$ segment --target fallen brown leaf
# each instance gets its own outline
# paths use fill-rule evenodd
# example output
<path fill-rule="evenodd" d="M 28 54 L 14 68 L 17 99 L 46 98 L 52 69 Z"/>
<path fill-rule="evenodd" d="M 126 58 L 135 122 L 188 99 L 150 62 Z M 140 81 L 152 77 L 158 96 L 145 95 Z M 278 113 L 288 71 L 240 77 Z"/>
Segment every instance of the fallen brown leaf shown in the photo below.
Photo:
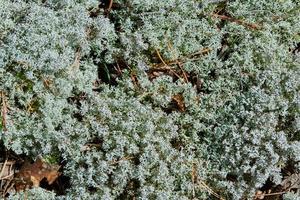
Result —
<path fill-rule="evenodd" d="M 173 96 L 172 95 L 172 100 L 177 106 L 180 112 L 184 112 L 186 109 L 184 101 L 184 98 L 182 94 L 177 94 Z"/>
<path fill-rule="evenodd" d="M 35 162 L 31 164 L 30 162 L 25 162 L 18 173 L 16 173 L 14 180 L 15 187 L 16 191 L 24 190 L 27 188 L 33 187 L 37 187 L 39 186 L 41 181 L 45 178 L 50 186 L 60 175 L 60 172 L 57 171 L 61 168 L 60 167 L 59 165 L 52 165 L 45 162 L 40 158 L 38 158 Z"/>

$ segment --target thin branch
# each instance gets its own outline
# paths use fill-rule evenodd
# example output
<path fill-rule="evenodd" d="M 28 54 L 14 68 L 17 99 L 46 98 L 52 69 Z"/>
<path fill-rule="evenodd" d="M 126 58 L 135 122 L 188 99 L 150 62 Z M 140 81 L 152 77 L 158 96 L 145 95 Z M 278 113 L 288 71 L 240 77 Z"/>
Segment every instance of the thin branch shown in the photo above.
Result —
<path fill-rule="evenodd" d="M 108 16 L 112 8 L 113 4 L 113 0 L 109 0 L 109 4 L 106 10 L 105 11 L 105 16 Z"/>
<path fill-rule="evenodd" d="M 204 181 L 200 180 L 198 186 L 203 188 L 209 193 L 215 197 L 220 200 L 225 200 L 225 199 L 215 192 L 214 191 L 214 190 L 209 187 Z"/>
<path fill-rule="evenodd" d="M 134 157 L 127 156 L 129 157 L 124 157 L 118 160 L 113 161 L 109 161 L 109 164 L 112 165 L 119 163 L 123 161 L 125 161 L 132 160 Z"/>
<path fill-rule="evenodd" d="M 4 131 L 7 131 L 7 118 L 8 108 L 6 99 L 5 95 L 3 91 L 1 91 L 1 97 L 2 105 L 1 110 L 2 122 L 2 126 Z"/>
<path fill-rule="evenodd" d="M 178 61 L 177 59 L 177 64 L 178 66 L 181 70 L 183 74 L 185 82 L 186 82 L 187 84 L 188 80 L 186 73 L 183 68 L 182 63 L 178 62 Z M 174 49 L 171 43 L 169 42 L 171 41 L 168 41 L 168 45 L 167 45 L 172 54 L 173 59 L 176 60 L 176 57 L 174 53 Z"/>
<path fill-rule="evenodd" d="M 193 193 L 193 200 L 195 197 L 195 183 L 197 182 L 197 178 L 196 165 L 194 162 L 192 165 L 192 170 L 191 174 L 192 178 L 193 190 L 192 195 Z"/>
<path fill-rule="evenodd" d="M 5 168 L 7 164 L 7 160 L 8 162 L 7 158 L 3 164 L 0 174 L 0 180 L 4 179 L 2 177 L 2 176 L 4 172 Z"/>
<path fill-rule="evenodd" d="M 259 193 L 257 192 L 253 198 L 254 199 L 264 199 L 264 197 L 269 196 L 274 196 L 281 195 L 287 193 L 287 191 L 279 192 L 270 193 L 266 194 L 265 192 L 259 191 Z"/>
<path fill-rule="evenodd" d="M 164 60 L 160 54 L 160 53 L 156 48 L 156 53 L 161 61 L 165 66 L 167 66 L 166 62 Z"/>
<path fill-rule="evenodd" d="M 183 68 L 182 63 L 178 62 L 177 63 L 178 67 L 180 68 L 183 74 L 184 79 L 187 84 L 188 80 L 186 73 Z"/>
<path fill-rule="evenodd" d="M 110 12 L 112 8 L 113 2 L 113 0 L 110 0 L 109 5 L 107 11 Z"/>
<path fill-rule="evenodd" d="M 246 27 L 251 29 L 255 29 L 256 30 L 261 29 L 261 26 L 253 23 L 249 23 L 242 20 L 236 19 L 235 18 L 224 15 L 215 14 L 211 14 L 212 17 L 217 18 L 224 20 L 230 21 Z"/>
<path fill-rule="evenodd" d="M 74 61 L 69 67 L 69 73 L 73 74 L 74 73 L 79 69 L 80 65 L 81 53 L 80 49 L 76 51 L 75 54 Z"/>
<path fill-rule="evenodd" d="M 4 187 L 3 197 L 5 197 L 10 190 L 12 190 L 15 184 L 11 181 L 9 183 L 11 184 L 7 184 L 5 188 Z"/>
<path fill-rule="evenodd" d="M 116 68 L 114 64 L 114 66 L 115 70 L 119 73 L 120 76 L 122 73 L 122 71 L 120 67 L 118 62 L 116 62 L 117 68 Z"/>
<path fill-rule="evenodd" d="M 226 200 L 218 194 L 212 189 L 203 181 L 198 178 L 197 173 L 197 167 L 196 163 L 192 163 L 192 174 L 191 172 L 192 176 L 193 190 L 193 198 L 195 195 L 195 190 L 194 192 L 195 185 L 202 188 L 207 191 L 207 192 L 215 197 L 220 200 Z"/>
<path fill-rule="evenodd" d="M 153 67 L 156 68 L 162 68 L 166 66 L 174 65 L 178 64 L 178 62 L 182 64 L 183 64 L 189 61 L 197 60 L 198 59 L 194 58 L 207 53 L 211 51 L 211 49 L 209 48 L 205 48 L 203 49 L 202 49 L 198 51 L 191 54 L 185 56 L 181 58 L 174 59 L 169 61 L 165 61 L 161 63 L 157 64 L 154 64 Z M 160 59 L 162 62 L 161 58 Z"/>
<path fill-rule="evenodd" d="M 164 60 L 157 49 L 156 48 L 156 52 L 159 58 L 164 65 L 165 68 L 166 66 L 168 70 L 169 70 L 180 79 L 181 77 L 170 67 L 169 66 Z"/>
<path fill-rule="evenodd" d="M 272 196 L 279 195 L 287 193 L 286 191 L 282 192 L 278 192 L 274 193 L 264 194 L 264 196 Z"/>
<path fill-rule="evenodd" d="M 3 180 L 8 179 L 14 175 L 14 173 L 10 173 L 10 174 L 1 178 Z"/>

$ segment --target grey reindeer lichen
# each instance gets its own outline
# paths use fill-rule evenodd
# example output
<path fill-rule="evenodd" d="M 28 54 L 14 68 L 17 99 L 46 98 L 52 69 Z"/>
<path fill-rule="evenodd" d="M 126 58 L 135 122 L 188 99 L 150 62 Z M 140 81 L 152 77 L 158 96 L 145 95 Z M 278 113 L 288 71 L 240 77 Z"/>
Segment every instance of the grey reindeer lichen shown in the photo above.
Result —
<path fill-rule="evenodd" d="M 215 2 L 217 1 L 175 0 L 154 1 L 148 0 L 113 0 L 114 6 L 109 12 L 95 0 L 46 0 L 23 1 L 0 0 L 0 89 L 7 101 L 6 131 L 0 125 L 0 137 L 6 148 L 18 154 L 26 154 L 34 158 L 38 155 L 60 157 L 65 163 L 63 174 L 70 178 L 71 186 L 62 197 L 41 189 L 33 189 L 27 198 L 104 199 L 210 199 L 217 196 L 228 199 L 252 199 L 256 191 L 268 181 L 279 184 L 282 180 L 281 170 L 289 163 L 295 163 L 295 170 L 299 171 L 300 149 L 299 116 L 300 94 L 300 65 L 299 52 L 296 48 L 299 41 L 300 25 L 299 2 L 295 0 L 258 0 Z M 110 73 L 120 60 L 124 61 L 127 65 L 114 84 L 106 83 L 98 76 L 103 76 L 110 80 L 114 78 Z M 185 109 L 181 111 L 169 108 L 174 104 L 174 96 L 179 94 L 183 97 Z M 156 68 L 169 69 L 169 73 L 158 73 L 151 79 L 148 74 Z M 103 65 L 106 72 L 99 75 L 99 68 Z M 20 192 L 15 198 L 24 195 Z M 289 198 L 293 194 L 288 194 L 284 197 Z M 137 79 L 134 83 L 133 73 Z"/>

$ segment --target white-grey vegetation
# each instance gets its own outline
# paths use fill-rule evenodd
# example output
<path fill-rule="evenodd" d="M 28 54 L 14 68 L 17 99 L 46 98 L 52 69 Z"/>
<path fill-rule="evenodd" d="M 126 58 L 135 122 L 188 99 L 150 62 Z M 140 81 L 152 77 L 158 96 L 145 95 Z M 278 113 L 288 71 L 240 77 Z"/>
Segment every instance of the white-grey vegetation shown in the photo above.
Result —
<path fill-rule="evenodd" d="M 228 199 L 253 198 L 255 192 L 268 181 L 278 185 L 282 180 L 282 170 L 288 164 L 300 171 L 300 56 L 296 45 L 300 43 L 300 2 L 296 0 L 234 0 L 230 1 L 188 0 L 113 0 L 114 7 L 108 12 L 105 3 L 99 6 L 99 0 L 0 0 L 0 88 L 9 109 L 1 114 L 6 120 L 0 127 L 0 137 L 6 148 L 18 154 L 25 154 L 33 158 L 37 156 L 60 158 L 65 163 L 64 174 L 70 178 L 71 185 L 63 196 L 58 196 L 40 189 L 33 189 L 32 194 L 44 199 L 58 198 L 69 199 L 211 199 L 218 195 Z M 166 62 L 179 59 L 182 64 L 163 66 L 174 72 L 182 72 L 198 80 L 198 85 L 169 73 L 150 79 L 149 74 L 162 59 Z M 180 94 L 184 97 L 185 112 L 169 109 L 175 94 Z M 115 76 L 111 72 L 121 62 L 126 63 L 121 75 Z M 288 200 L 293 194 L 286 194 Z M 132 81 L 133 73 L 137 81 Z M 225 14 L 229 20 L 224 19 Z"/>

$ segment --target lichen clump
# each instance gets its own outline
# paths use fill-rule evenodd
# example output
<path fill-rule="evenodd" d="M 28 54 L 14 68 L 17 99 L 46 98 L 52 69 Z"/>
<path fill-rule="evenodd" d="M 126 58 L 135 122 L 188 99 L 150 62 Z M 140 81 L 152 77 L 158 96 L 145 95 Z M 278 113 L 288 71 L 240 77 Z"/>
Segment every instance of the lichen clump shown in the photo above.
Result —
<path fill-rule="evenodd" d="M 56 198 L 107 199 L 209 199 L 214 197 L 230 199 L 254 198 L 255 192 L 268 181 L 279 185 L 282 180 L 282 170 L 289 164 L 299 172 L 300 150 L 300 56 L 299 51 L 300 35 L 300 5 L 298 0 L 249 0 L 245 1 L 175 0 L 152 1 L 148 0 L 114 0 L 112 5 L 93 0 L 36 0 L 32 1 L 18 0 L 0 0 L 0 84 L 2 108 L 1 117 L 0 138 L 6 148 L 18 154 L 28 155 L 33 158 L 38 156 L 59 158 L 64 162 L 63 173 L 70 178 L 70 187 L 61 197 L 38 188 L 30 192 L 44 199 Z"/>

